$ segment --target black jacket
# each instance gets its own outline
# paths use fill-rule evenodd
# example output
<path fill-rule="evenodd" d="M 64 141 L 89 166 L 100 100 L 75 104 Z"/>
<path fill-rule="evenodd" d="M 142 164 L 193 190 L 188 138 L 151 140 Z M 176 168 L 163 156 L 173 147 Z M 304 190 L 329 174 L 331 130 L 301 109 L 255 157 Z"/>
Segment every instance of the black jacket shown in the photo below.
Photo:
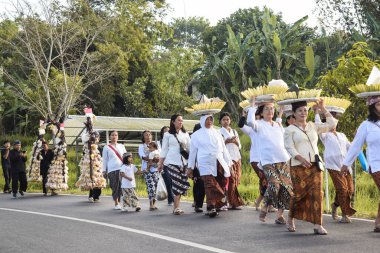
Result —
<path fill-rule="evenodd" d="M 6 153 L 6 150 L 4 149 L 2 150 L 1 151 L 1 163 L 3 168 L 9 168 L 10 166 L 10 165 L 9 154 L 7 159 L 4 158 L 4 157 Z"/>
<path fill-rule="evenodd" d="M 45 174 L 47 173 L 52 160 L 53 160 L 54 156 L 53 150 L 49 149 L 45 152 L 44 150 L 39 151 L 42 158 L 40 165 L 40 175 Z M 38 156 L 36 157 L 40 158 L 40 156 Z"/>
<path fill-rule="evenodd" d="M 21 151 L 13 150 L 11 150 L 9 154 L 10 163 L 11 167 L 11 172 L 14 173 L 22 172 L 26 172 L 26 166 L 25 164 L 27 160 L 27 158 L 21 156 Z"/>

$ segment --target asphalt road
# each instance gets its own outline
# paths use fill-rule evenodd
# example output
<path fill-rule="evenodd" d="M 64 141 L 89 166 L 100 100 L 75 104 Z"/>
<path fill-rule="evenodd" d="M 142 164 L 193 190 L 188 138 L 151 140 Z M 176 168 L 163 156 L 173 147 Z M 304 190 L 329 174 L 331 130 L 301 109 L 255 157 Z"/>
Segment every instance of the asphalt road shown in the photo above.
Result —
<path fill-rule="evenodd" d="M 263 223 L 258 220 L 258 212 L 250 208 L 245 208 L 240 211 L 231 211 L 221 212 L 218 217 L 211 219 L 204 215 L 194 213 L 190 203 L 181 203 L 186 214 L 179 216 L 174 216 L 171 212 L 172 207 L 167 206 L 165 202 L 158 202 L 159 211 L 148 211 L 148 200 L 141 200 L 142 209 L 140 213 L 131 212 L 123 213 L 112 209 L 113 205 L 110 197 L 103 197 L 100 203 L 88 203 L 86 196 L 64 196 L 44 197 L 39 194 L 26 194 L 24 198 L 13 199 L 7 194 L 0 194 L 0 253 L 35 252 L 52 252 L 56 253 L 67 252 L 73 253 L 82 252 L 100 252 L 104 253 L 125 252 L 151 252 L 155 253 L 168 252 L 267 252 L 340 252 L 348 253 L 355 252 L 380 252 L 380 234 L 372 232 L 373 226 L 373 221 L 354 220 L 352 224 L 340 224 L 332 220 L 330 216 L 324 216 L 324 225 L 330 234 L 323 236 L 312 235 L 313 226 L 308 223 L 297 221 L 297 233 L 289 233 L 285 226 L 274 224 L 275 214 L 269 214 L 267 222 Z"/>

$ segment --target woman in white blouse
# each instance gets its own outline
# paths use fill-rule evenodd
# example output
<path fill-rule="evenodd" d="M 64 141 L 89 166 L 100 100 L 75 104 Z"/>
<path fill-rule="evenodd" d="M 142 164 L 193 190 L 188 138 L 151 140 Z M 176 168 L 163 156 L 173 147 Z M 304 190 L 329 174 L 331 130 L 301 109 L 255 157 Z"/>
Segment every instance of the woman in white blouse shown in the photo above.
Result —
<path fill-rule="evenodd" d="M 121 184 L 119 175 L 120 173 L 120 168 L 122 164 L 122 157 L 125 152 L 126 154 L 126 150 L 123 144 L 117 144 L 118 138 L 118 131 L 111 131 L 110 136 L 110 141 L 111 143 L 105 146 L 102 153 L 103 168 L 102 168 L 105 179 L 108 177 L 110 183 L 110 187 L 112 191 L 112 195 L 115 205 L 114 209 L 119 210 L 122 208 L 119 205 L 120 198 L 122 194 L 121 189 Z"/>
<path fill-rule="evenodd" d="M 337 209 L 340 205 L 342 212 L 342 219 L 338 222 L 345 223 L 351 223 L 350 216 L 354 215 L 356 211 L 351 206 L 351 200 L 354 190 L 353 179 L 351 175 L 352 171 L 350 167 L 350 173 L 347 173 L 347 175 L 341 175 L 340 170 L 343 164 L 343 160 L 345 157 L 350 146 L 350 143 L 344 133 L 339 132 L 338 133 L 334 127 L 331 131 L 324 133 L 320 133 L 320 138 L 325 147 L 323 155 L 325 161 L 325 165 L 333 182 L 335 189 L 335 199 L 332 205 L 332 216 L 334 220 L 338 219 Z M 336 112 L 329 112 L 336 118 Z M 315 122 L 319 122 L 317 116 Z"/>
<path fill-rule="evenodd" d="M 275 224 L 287 224 L 283 216 L 283 211 L 289 207 L 289 203 L 292 192 L 292 185 L 290 177 L 289 168 L 286 163 L 289 159 L 289 155 L 286 151 L 284 145 L 284 129 L 280 122 L 276 122 L 272 120 L 275 113 L 274 103 L 270 102 L 262 103 L 259 107 L 255 104 L 255 100 L 253 97 L 252 107 L 249 109 L 247 122 L 257 134 L 257 145 L 259 148 L 259 162 L 262 167 L 267 180 L 268 184 L 264 197 L 264 204 L 260 212 L 260 220 L 265 223 L 269 205 L 272 205 L 276 208 L 278 208 Z M 260 121 L 255 119 L 255 118 L 256 110 L 261 117 Z"/>
<path fill-rule="evenodd" d="M 255 208 L 258 212 L 261 203 L 264 198 L 268 183 L 263 171 L 262 166 L 259 165 L 259 152 L 258 154 L 259 147 L 257 144 L 257 133 L 250 127 L 246 125 L 247 112 L 243 110 L 242 116 L 239 121 L 238 126 L 244 134 L 248 135 L 251 140 L 250 155 L 250 163 L 254 171 L 259 179 L 259 192 L 260 194 L 255 201 Z M 277 210 L 270 204 L 268 211 L 271 212 L 277 212 Z M 261 116 L 256 113 L 255 118 L 260 121 Z"/>
<path fill-rule="evenodd" d="M 325 107 L 322 99 L 317 102 L 318 107 L 325 116 L 327 121 L 326 123 L 315 123 L 307 120 L 308 114 L 307 101 L 292 103 L 292 109 L 296 122 L 285 129 L 285 147 L 291 156 L 290 165 L 290 169 L 293 186 L 293 195 L 290 202 L 288 225 L 288 229 L 291 233 L 296 231 L 294 219 L 305 220 L 315 225 L 314 234 L 326 235 L 327 232 L 322 225 L 323 198 L 322 185 L 323 180 L 321 168 L 318 168 L 316 157 L 319 157 L 318 144 L 318 134 L 327 132 L 336 127 L 336 121 Z"/>
<path fill-rule="evenodd" d="M 367 98 L 367 104 L 369 108 L 369 115 L 367 120 L 362 123 L 359 127 L 355 137 L 343 163 L 341 170 L 342 174 L 347 175 L 349 172 L 349 166 L 351 166 L 360 152 L 365 142 L 367 145 L 367 151 L 366 149 L 367 158 L 370 169 L 370 173 L 374 180 L 374 181 L 380 191 L 380 96 L 375 96 Z M 379 204 L 377 217 L 375 221 L 375 232 L 380 232 L 380 202 Z"/>
<path fill-rule="evenodd" d="M 168 196 L 167 197 L 168 206 L 173 206 L 174 204 L 174 196 L 172 190 L 172 181 L 170 176 L 169 173 L 165 167 L 162 170 L 162 171 L 159 170 L 164 180 L 167 191 Z M 161 128 L 160 133 L 160 139 L 158 142 L 159 150 L 162 150 L 163 139 L 166 132 L 167 133 L 169 131 L 169 127 L 167 126 L 165 126 Z"/>
<path fill-rule="evenodd" d="M 224 140 L 220 132 L 214 129 L 213 126 L 214 119 L 212 115 L 203 115 L 200 120 L 201 128 L 192 135 L 188 168 L 188 176 L 192 178 L 192 170 L 194 169 L 196 162 L 204 185 L 206 196 L 207 208 L 209 217 L 212 218 L 218 214 L 217 210 L 223 206 L 225 202 L 225 197 L 226 177 L 230 177 L 230 166 L 232 166 L 232 161 L 225 145 Z"/>
<path fill-rule="evenodd" d="M 239 136 L 236 130 L 231 128 L 231 117 L 229 113 L 225 112 L 220 114 L 219 123 L 223 126 L 220 130 L 225 142 L 226 147 L 228 151 L 233 162 L 233 165 L 231 169 L 231 176 L 228 181 L 227 197 L 230 210 L 231 209 L 236 210 L 240 210 L 242 205 L 244 205 L 244 203 L 238 192 L 238 185 L 240 184 L 240 180 L 242 172 L 241 167 L 241 156 L 240 152 L 241 146 Z"/>
<path fill-rule="evenodd" d="M 190 136 L 186 131 L 183 125 L 183 120 L 182 115 L 176 114 L 171 117 L 169 130 L 164 136 L 162 143 L 162 149 L 161 149 L 159 166 L 158 168 L 159 172 L 165 169 L 169 174 L 171 178 L 172 187 L 172 191 L 174 195 L 174 205 L 173 214 L 179 215 L 185 212 L 180 208 L 180 202 L 181 196 L 185 194 L 190 187 L 187 176 L 186 171 L 187 163 L 187 159 L 186 154 L 181 154 L 181 147 L 188 152 L 190 147 Z"/>

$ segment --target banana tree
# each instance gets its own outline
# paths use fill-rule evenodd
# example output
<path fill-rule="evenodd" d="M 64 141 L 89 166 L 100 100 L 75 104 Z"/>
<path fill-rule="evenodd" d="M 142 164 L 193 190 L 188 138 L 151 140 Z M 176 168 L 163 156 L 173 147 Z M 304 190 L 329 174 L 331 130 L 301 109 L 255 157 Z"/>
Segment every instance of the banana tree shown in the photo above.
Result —
<path fill-rule="evenodd" d="M 302 59 L 302 53 L 306 37 L 312 34 L 312 31 L 307 29 L 302 29 L 302 25 L 309 17 L 305 16 L 291 25 L 286 25 L 283 27 L 280 22 L 278 22 L 276 15 L 270 13 L 269 9 L 266 8 L 262 17 L 262 30 L 255 24 L 258 34 L 260 38 L 259 41 L 261 45 L 260 54 L 271 59 L 271 67 L 276 79 L 281 79 L 283 70 L 292 68 L 297 65 L 299 66 L 305 64 L 299 59 Z"/>

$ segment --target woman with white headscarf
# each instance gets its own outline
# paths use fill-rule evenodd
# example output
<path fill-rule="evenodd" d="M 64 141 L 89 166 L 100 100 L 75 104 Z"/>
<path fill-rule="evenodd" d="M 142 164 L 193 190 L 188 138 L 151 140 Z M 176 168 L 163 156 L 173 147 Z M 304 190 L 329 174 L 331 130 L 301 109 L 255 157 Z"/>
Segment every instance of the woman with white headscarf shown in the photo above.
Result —
<path fill-rule="evenodd" d="M 217 210 L 225 204 L 225 195 L 226 177 L 230 177 L 230 166 L 232 166 L 232 161 L 225 145 L 224 140 L 220 132 L 213 128 L 214 117 L 210 114 L 201 117 L 200 121 L 201 129 L 194 133 L 191 140 L 189 161 L 188 162 L 188 173 L 190 178 L 195 165 L 195 160 L 197 160 L 198 168 L 205 187 L 206 198 L 208 214 L 210 218 L 214 217 L 218 214 Z"/>

